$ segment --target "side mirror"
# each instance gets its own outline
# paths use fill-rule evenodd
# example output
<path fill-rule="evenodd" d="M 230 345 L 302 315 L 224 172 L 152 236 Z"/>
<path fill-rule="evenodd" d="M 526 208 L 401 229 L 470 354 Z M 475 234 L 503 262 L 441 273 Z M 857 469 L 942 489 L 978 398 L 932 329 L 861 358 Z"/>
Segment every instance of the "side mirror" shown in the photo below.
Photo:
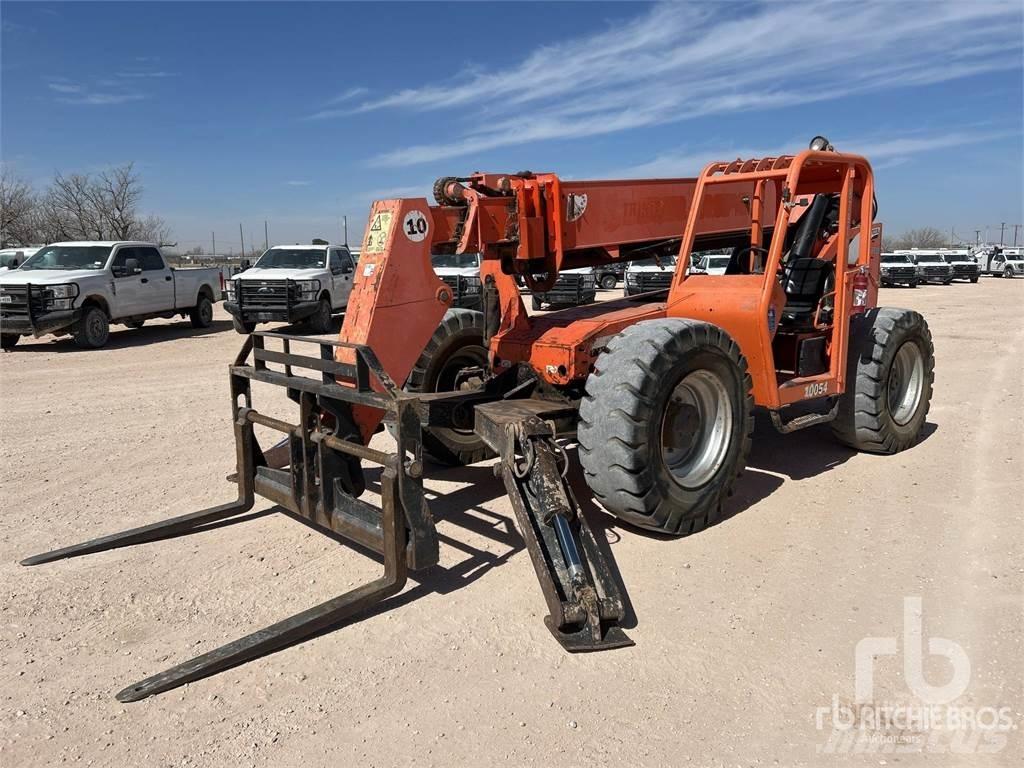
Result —
<path fill-rule="evenodd" d="M 115 266 L 112 271 L 114 276 L 118 278 L 136 275 L 141 273 L 141 269 L 138 260 L 133 258 L 125 259 L 125 264 L 122 266 Z"/>

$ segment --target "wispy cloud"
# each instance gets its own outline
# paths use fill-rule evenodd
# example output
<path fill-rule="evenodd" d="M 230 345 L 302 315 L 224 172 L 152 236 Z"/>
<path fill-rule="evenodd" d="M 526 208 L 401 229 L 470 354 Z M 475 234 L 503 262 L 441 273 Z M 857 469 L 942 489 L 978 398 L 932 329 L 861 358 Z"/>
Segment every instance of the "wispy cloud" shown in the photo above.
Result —
<path fill-rule="evenodd" d="M 133 71 L 131 72 L 122 72 L 116 73 L 116 76 L 120 78 L 133 79 L 158 78 L 167 78 L 177 76 L 177 73 L 164 71 Z"/>
<path fill-rule="evenodd" d="M 56 94 L 55 100 L 60 103 L 76 105 L 91 105 L 96 106 L 120 104 L 142 100 L 149 98 L 149 94 L 141 91 L 138 87 L 142 79 L 171 77 L 174 73 L 162 72 L 137 72 L 133 73 L 118 73 L 112 77 L 94 79 L 89 82 L 75 81 L 65 77 L 48 77 L 46 85 L 49 90 Z"/>
<path fill-rule="evenodd" d="M 310 181 L 306 180 L 289 180 L 285 182 L 285 186 L 294 187 L 304 187 L 310 185 Z"/>
<path fill-rule="evenodd" d="M 343 104 L 354 100 L 369 93 L 368 89 L 364 87 L 352 87 L 325 102 L 323 106 L 326 107 L 316 112 L 306 116 L 303 120 L 321 120 L 353 113 L 352 106 L 338 107 L 336 105 Z"/>
<path fill-rule="evenodd" d="M 388 166 L 427 162 L 530 142 L 595 136 L 711 115 L 773 109 L 907 87 L 915 87 L 1021 66 L 1020 4 L 938 0 L 913 9 L 895 2 L 814 4 L 760 2 L 740 17 L 737 4 L 661 4 L 632 21 L 609 24 L 607 30 L 536 49 L 518 64 L 502 70 L 480 72 L 391 93 L 343 108 L 323 109 L 307 119 L 319 119 L 389 110 L 422 112 L 446 109 L 472 110 L 486 127 L 466 130 L 443 142 L 398 148 L 373 158 L 370 164 Z"/>
<path fill-rule="evenodd" d="M 830 138 L 838 150 L 862 155 L 869 159 L 876 170 L 906 163 L 915 155 L 974 144 L 979 144 L 1020 135 L 1020 131 L 972 126 L 963 126 L 952 130 L 934 132 L 916 131 L 894 136 L 834 136 Z M 771 157 L 791 153 L 806 146 L 808 137 L 802 136 L 780 145 L 772 146 L 707 145 L 696 147 L 683 147 L 656 155 L 649 161 L 625 167 L 612 168 L 597 174 L 597 178 L 676 177 L 696 176 L 709 162 L 730 160 L 736 158 Z"/>

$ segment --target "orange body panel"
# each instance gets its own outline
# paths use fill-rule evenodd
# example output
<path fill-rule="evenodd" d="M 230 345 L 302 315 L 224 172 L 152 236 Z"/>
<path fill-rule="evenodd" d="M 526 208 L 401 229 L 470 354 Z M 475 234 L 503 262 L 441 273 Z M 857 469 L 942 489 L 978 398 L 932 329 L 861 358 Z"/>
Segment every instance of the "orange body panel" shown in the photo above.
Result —
<path fill-rule="evenodd" d="M 756 403 L 771 408 L 843 392 L 849 316 L 865 307 L 853 307 L 853 274 L 868 274 L 868 305 L 876 302 L 881 226 L 874 224 L 851 259 L 847 246 L 860 232 L 860 222 L 873 220 L 873 181 L 869 163 L 859 156 L 807 150 L 795 156 L 709 164 L 697 179 L 613 181 L 563 181 L 553 174 L 506 176 L 479 174 L 464 179 L 443 179 L 444 205 L 430 207 L 421 199 L 375 202 L 341 339 L 371 346 L 394 382 L 402 384 L 450 303 L 449 292 L 430 267 L 431 250 L 482 253 L 481 280 L 495 288 L 499 306 L 489 349 L 494 370 L 527 363 L 544 380 L 559 387 L 582 381 L 591 372 L 608 339 L 632 323 L 667 316 L 704 320 L 723 328 L 736 341 L 748 361 Z M 817 193 L 840 195 L 838 228 L 815 248 L 815 257 L 836 262 L 834 293 L 828 294 L 836 322 L 818 326 L 816 333 L 827 337 L 828 372 L 811 376 L 780 376 L 774 361 L 773 340 L 787 298 L 776 276 L 783 256 L 785 233 L 805 212 L 808 201 Z M 513 274 L 522 274 L 534 288 L 550 285 L 562 269 L 643 257 L 666 242 L 679 243 L 679 260 L 667 301 L 624 300 L 528 317 Z M 759 251 L 757 273 L 714 276 L 685 274 L 695 243 L 735 242 L 737 237 L 757 248 L 768 242 L 768 252 Z M 427 221 L 426 231 L 403 230 L 409 215 Z M 372 227 L 382 214 L 390 214 L 390 230 L 383 236 Z M 380 414 L 363 414 L 358 420 L 365 433 L 376 425 Z"/>

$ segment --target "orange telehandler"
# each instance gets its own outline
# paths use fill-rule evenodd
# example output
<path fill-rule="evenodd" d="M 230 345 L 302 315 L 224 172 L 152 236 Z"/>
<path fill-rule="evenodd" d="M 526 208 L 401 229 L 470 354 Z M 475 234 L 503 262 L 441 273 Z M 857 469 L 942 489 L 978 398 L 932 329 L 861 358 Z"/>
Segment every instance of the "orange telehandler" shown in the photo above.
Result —
<path fill-rule="evenodd" d="M 894 454 L 920 439 L 931 397 L 934 361 L 928 324 L 916 311 L 876 308 L 881 240 L 870 163 L 816 137 L 808 150 L 792 156 L 712 163 L 695 179 L 570 182 L 548 173 L 484 174 L 436 181 L 433 206 L 421 198 L 378 201 L 373 205 L 340 338 L 330 342 L 270 332 L 251 333 L 230 370 L 238 497 L 234 502 L 29 558 L 27 565 L 173 536 L 250 510 L 260 495 L 311 523 L 383 555 L 383 576 L 332 600 L 131 686 L 117 695 L 124 702 L 153 695 L 307 638 L 401 591 L 408 571 L 438 563 L 438 535 L 423 492 L 424 454 L 443 464 L 468 464 L 496 456 L 495 473 L 503 481 L 549 610 L 546 624 L 567 651 L 585 651 L 632 645 L 620 626 L 624 602 L 608 562 L 565 480 L 570 460 L 563 444 L 574 437 L 586 482 L 603 508 L 629 523 L 669 534 L 686 535 L 715 522 L 749 452 L 755 406 L 765 409 L 783 433 L 829 421 L 838 439 L 860 450 Z M 527 315 L 517 280 L 542 293 L 568 268 L 679 256 L 667 290 L 536 316 Z M 432 253 L 482 253 L 483 311 L 451 308 L 452 292 L 431 270 Z M 299 407 L 296 424 L 270 417 L 252 408 L 253 381 L 284 387 Z M 690 274 L 692 253 L 729 248 L 730 260 L 725 275 Z M 367 502 L 363 462 L 380 465 L 379 507 Z M 285 434 L 282 442 L 263 451 L 254 434 L 256 424 Z M 396 444 L 392 452 L 369 444 L 386 424 Z"/>

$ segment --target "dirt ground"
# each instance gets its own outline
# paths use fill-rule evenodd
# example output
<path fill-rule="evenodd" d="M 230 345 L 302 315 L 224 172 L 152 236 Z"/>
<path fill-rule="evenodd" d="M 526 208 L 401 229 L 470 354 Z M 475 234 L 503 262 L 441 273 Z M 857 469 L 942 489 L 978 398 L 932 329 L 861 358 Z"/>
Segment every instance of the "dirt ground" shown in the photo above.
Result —
<path fill-rule="evenodd" d="M 29 568 L 17 565 L 26 555 L 232 499 L 233 448 L 226 367 L 241 343 L 219 306 L 214 328 L 198 332 L 182 322 L 152 322 L 140 331 L 117 330 L 103 351 L 79 351 L 68 341 L 24 343 L 0 358 L 0 590 L 0 767 L 72 764 L 105 766 L 528 765 L 1021 765 L 1024 715 L 1024 567 L 1023 281 L 984 279 L 978 284 L 883 290 L 881 303 L 922 310 L 933 329 L 937 361 L 935 391 L 925 441 L 892 458 L 856 454 L 834 443 L 826 426 L 783 437 L 760 417 L 750 463 L 723 523 L 691 537 L 672 540 L 644 534 L 604 515 L 574 478 L 586 514 L 607 537 L 629 596 L 631 648 L 590 655 L 566 655 L 545 630 L 543 602 L 502 488 L 487 466 L 429 471 L 428 494 L 442 537 L 442 564 L 414 577 L 390 608 L 286 650 L 163 695 L 125 706 L 113 698 L 123 686 L 324 600 L 377 575 L 379 564 L 285 516 L 268 512 L 191 536 Z M 831 707 L 854 702 L 855 646 L 866 637 L 895 638 L 901 653 L 875 660 L 872 701 L 915 703 L 912 636 L 905 636 L 904 598 L 922 599 L 924 678 L 942 687 L 957 670 L 939 656 L 943 637 L 961 646 L 970 665 L 969 685 L 953 704 L 962 708 L 1005 708 L 1013 727 L 922 743 L 908 727 L 884 732 L 908 740 L 857 748 L 833 740 Z M 254 390 L 256 408 L 285 416 L 288 401 L 268 388 Z"/>

